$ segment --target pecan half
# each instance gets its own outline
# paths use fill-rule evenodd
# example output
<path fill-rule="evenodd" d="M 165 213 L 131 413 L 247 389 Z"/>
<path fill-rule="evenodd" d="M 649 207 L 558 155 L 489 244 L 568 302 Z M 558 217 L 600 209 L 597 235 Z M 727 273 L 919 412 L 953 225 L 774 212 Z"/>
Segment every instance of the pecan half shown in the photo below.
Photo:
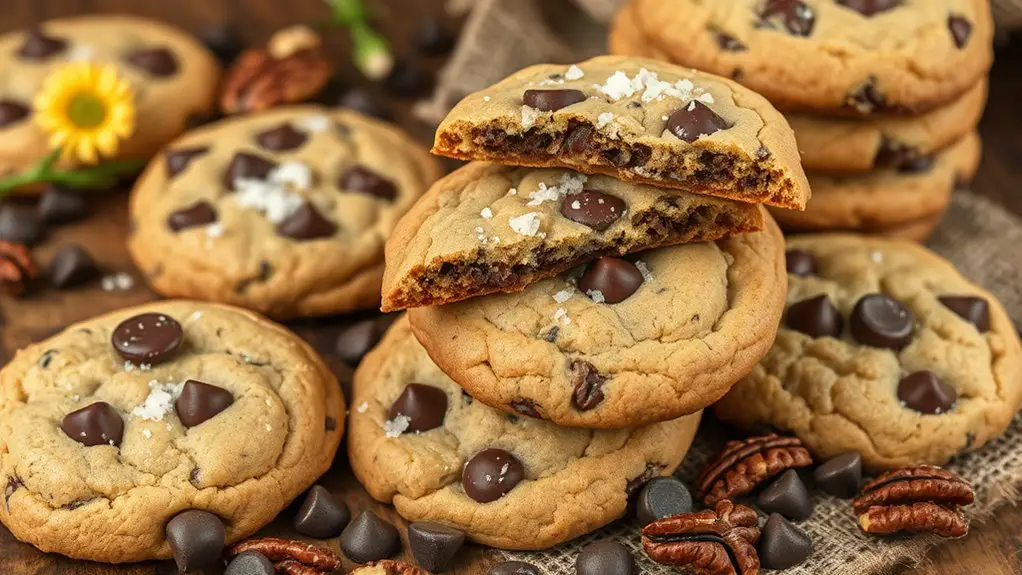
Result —
<path fill-rule="evenodd" d="M 967 481 L 950 471 L 939 467 L 923 465 L 888 472 L 867 483 L 853 503 L 853 509 L 859 517 L 859 524 L 864 532 L 874 534 L 889 534 L 901 532 L 929 532 L 948 537 L 964 536 L 968 530 L 968 522 L 957 508 L 973 503 L 975 495 L 973 488 Z"/>
<path fill-rule="evenodd" d="M 341 560 L 332 550 L 306 543 L 301 541 L 270 537 L 249 539 L 235 544 L 228 549 L 226 553 L 227 557 L 232 557 L 247 551 L 254 551 L 262 554 L 275 564 L 279 570 L 289 574 L 303 575 L 320 572 L 331 573 L 338 569 L 341 565 Z M 315 571 L 301 571 L 289 562 L 294 562 L 313 569 Z M 292 568 L 292 572 L 282 571 L 287 568 Z M 286 563 L 286 567 L 279 565 Z"/>
<path fill-rule="evenodd" d="M 391 560 L 381 560 L 356 569 L 352 573 L 352 575 L 430 575 L 427 571 L 402 562 Z"/>
<path fill-rule="evenodd" d="M 711 506 L 724 499 L 733 499 L 750 493 L 764 481 L 788 469 L 806 467 L 812 465 L 812 457 L 798 437 L 785 437 L 773 434 L 736 441 L 731 441 L 726 444 L 724 450 L 708 463 L 695 483 L 699 496 L 707 506 Z"/>
<path fill-rule="evenodd" d="M 727 500 L 717 502 L 714 508 L 660 519 L 642 529 L 642 542 L 647 555 L 656 562 L 667 565 L 687 567 L 695 575 L 755 575 L 759 571 L 760 563 L 756 549 L 760 534 L 756 512 L 750 508 Z"/>
<path fill-rule="evenodd" d="M 306 565 L 297 561 L 289 559 L 284 561 L 273 563 L 275 572 L 280 575 L 324 575 L 326 572 L 320 570 Z"/>
<path fill-rule="evenodd" d="M 882 506 L 870 507 L 859 516 L 859 525 L 866 534 L 884 535 L 907 532 L 912 533 L 931 533 L 945 537 L 962 537 L 968 533 L 969 523 L 960 511 L 933 503 L 923 502 L 904 505 Z"/>
<path fill-rule="evenodd" d="M 13 242 L 0 240 L 0 293 L 14 297 L 20 295 L 24 290 L 26 282 L 35 278 L 38 273 L 30 257 L 27 247 L 22 244 Z"/>

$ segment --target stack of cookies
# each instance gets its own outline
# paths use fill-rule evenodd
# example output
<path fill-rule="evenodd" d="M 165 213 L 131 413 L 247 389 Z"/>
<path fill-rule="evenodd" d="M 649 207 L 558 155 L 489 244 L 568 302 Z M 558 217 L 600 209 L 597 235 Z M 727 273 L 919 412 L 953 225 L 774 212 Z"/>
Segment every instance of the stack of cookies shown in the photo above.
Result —
<path fill-rule="evenodd" d="M 408 309 L 355 373 L 348 447 L 354 472 L 375 498 L 392 504 L 408 520 L 437 522 L 463 530 L 470 540 L 505 549 L 542 549 L 587 533 L 623 515 L 631 493 L 653 478 L 673 473 L 690 445 L 703 408 L 718 400 L 765 355 L 775 338 L 787 287 L 782 234 L 760 203 L 799 210 L 809 198 L 792 131 L 784 119 L 764 98 L 729 80 L 659 62 L 609 56 L 569 66 L 545 65 L 528 68 L 462 101 L 437 130 L 434 153 L 475 161 L 437 182 L 400 222 L 388 241 L 382 300 L 384 311 Z"/>
<path fill-rule="evenodd" d="M 763 95 L 784 112 L 795 132 L 815 198 L 804 212 L 772 210 L 783 229 L 793 231 L 849 230 L 922 240 L 933 230 L 948 205 L 953 189 L 971 179 L 980 164 L 980 142 L 975 130 L 986 101 L 986 75 L 991 63 L 993 26 L 987 0 L 943 0 L 932 2 L 903 2 L 899 0 L 743 0 L 695 1 L 631 0 L 615 19 L 609 45 L 614 54 L 653 57 L 732 78 Z"/>

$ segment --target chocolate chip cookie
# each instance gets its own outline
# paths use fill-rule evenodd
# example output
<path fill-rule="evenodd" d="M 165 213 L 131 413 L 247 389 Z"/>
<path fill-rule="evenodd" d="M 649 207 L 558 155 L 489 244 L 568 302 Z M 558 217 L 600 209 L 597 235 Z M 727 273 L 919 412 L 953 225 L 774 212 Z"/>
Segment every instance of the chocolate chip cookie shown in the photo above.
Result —
<path fill-rule="evenodd" d="M 755 205 L 624 182 L 602 175 L 589 176 L 564 169 L 519 168 L 475 161 L 438 182 L 399 223 L 387 244 L 387 264 L 383 287 L 383 310 L 388 311 L 410 307 L 444 304 L 490 293 L 519 291 L 538 280 L 558 274 L 600 255 L 622 256 L 637 251 L 685 242 L 714 240 L 763 228 L 762 210 Z"/>
<path fill-rule="evenodd" d="M 464 98 L 438 127 L 433 153 L 464 159 L 490 160 L 505 164 L 542 167 L 565 167 L 585 173 L 603 173 L 623 180 L 802 210 L 810 194 L 800 163 L 793 134 L 787 122 L 764 98 L 730 80 L 653 60 L 604 55 L 575 65 L 538 65 L 519 71 L 501 82 Z"/>
<path fill-rule="evenodd" d="M 232 303 L 276 317 L 325 315 L 378 306 L 383 272 L 384 243 L 397 221 L 441 174 L 437 162 L 399 130 L 351 111 L 302 106 L 226 120 L 188 134 L 172 144 L 149 166 L 135 188 L 131 202 L 132 232 L 128 245 L 133 258 L 155 290 L 164 295 Z"/>
<path fill-rule="evenodd" d="M 694 0 L 632 0 L 637 27 L 674 62 L 739 80 L 785 110 L 812 110 L 834 114 L 921 113 L 951 102 L 976 85 L 992 62 L 993 25 L 988 0 L 932 0 L 920 3 L 896 0 L 733 0 L 709 2 Z"/>
<path fill-rule="evenodd" d="M 362 363 L 355 376 L 348 449 L 353 471 L 374 498 L 394 504 L 399 514 L 411 521 L 433 521 L 462 530 L 471 541 L 504 549 L 544 549 L 597 529 L 623 515 L 630 495 L 655 476 L 668 475 L 678 466 L 691 443 L 700 419 L 700 412 L 674 420 L 635 429 L 593 431 L 558 427 L 549 422 L 502 413 L 473 399 L 435 365 L 413 335 L 405 317 L 396 322 L 380 344 Z"/>
<path fill-rule="evenodd" d="M 32 121 L 33 99 L 52 70 L 71 61 L 92 61 L 105 64 L 114 64 L 136 91 L 136 133 L 122 143 L 120 155 L 124 157 L 148 158 L 169 141 L 185 131 L 189 116 L 209 114 L 212 110 L 221 73 L 221 69 L 214 56 L 188 34 L 159 22 L 133 16 L 105 15 L 70 18 L 48 21 L 33 29 L 11 32 L 0 36 L 0 65 L 5 79 L 0 84 L 0 173 L 27 168 L 50 151 L 48 135 Z"/>
<path fill-rule="evenodd" d="M 743 425 L 767 424 L 796 433 L 822 460 L 849 451 L 861 452 L 864 465 L 875 470 L 925 463 L 942 464 L 957 453 L 979 447 L 1002 433 L 1022 402 L 1022 351 L 1014 326 L 999 302 L 990 294 L 967 281 L 946 260 L 911 242 L 847 235 L 820 235 L 791 238 L 787 258 L 789 277 L 788 308 L 775 344 L 763 361 L 716 406 L 716 414 L 728 421 Z"/>
<path fill-rule="evenodd" d="M 5 487 L 0 518 L 16 537 L 45 551 L 82 559 L 113 563 L 168 558 L 175 543 L 186 543 L 193 528 L 211 520 L 225 543 L 243 539 L 269 522 L 329 467 L 344 431 L 344 398 L 333 376 L 313 350 L 296 336 L 250 312 L 226 306 L 184 301 L 163 301 L 106 315 L 68 327 L 60 334 L 20 351 L 0 373 L 0 479 Z"/>
<path fill-rule="evenodd" d="M 694 412 L 716 401 L 760 360 L 771 345 L 783 307 L 786 280 L 783 268 L 783 239 L 775 223 L 767 217 L 765 230 L 723 240 L 658 248 L 623 258 L 602 257 L 561 275 L 533 284 L 520 293 L 493 295 L 442 306 L 409 310 L 409 317 L 416 336 L 440 368 L 478 400 L 508 413 L 549 420 L 559 425 L 598 428 L 620 428 L 667 420 Z"/>

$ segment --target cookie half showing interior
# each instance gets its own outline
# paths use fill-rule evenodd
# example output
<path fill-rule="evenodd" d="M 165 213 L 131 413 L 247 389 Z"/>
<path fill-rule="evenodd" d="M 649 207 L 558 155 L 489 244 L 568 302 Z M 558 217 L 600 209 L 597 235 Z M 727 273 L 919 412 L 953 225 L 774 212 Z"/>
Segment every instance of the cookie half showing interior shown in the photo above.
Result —
<path fill-rule="evenodd" d="M 625 182 L 603 175 L 588 176 L 564 169 L 510 167 L 484 162 L 473 162 L 436 183 L 399 223 L 387 244 L 387 263 L 383 286 L 384 311 L 448 303 L 491 293 L 520 291 L 530 284 L 602 255 L 621 256 L 646 249 L 685 242 L 714 240 L 764 228 L 762 210 L 756 205 Z"/>
<path fill-rule="evenodd" d="M 411 309 L 408 313 L 415 334 L 438 366 L 476 399 L 508 413 L 544 419 L 563 426 L 598 428 L 624 428 L 671 419 L 695 412 L 719 399 L 764 356 L 772 343 L 783 308 L 786 280 L 783 268 L 784 240 L 774 221 L 767 217 L 765 230 L 713 242 L 692 243 L 654 249 L 624 258 L 604 257 L 530 286 L 520 293 L 492 295 L 442 306 Z"/>
<path fill-rule="evenodd" d="M 437 161 L 399 129 L 347 110 L 304 106 L 278 109 L 219 122 L 189 134 L 170 145 L 148 168 L 136 185 L 131 200 L 132 231 L 127 244 L 132 257 L 156 292 L 171 297 L 186 297 L 235 304 L 278 318 L 325 315 L 379 306 L 384 261 L 384 244 L 399 219 L 441 174 Z"/>
<path fill-rule="evenodd" d="M 634 429 L 596 431 L 564 428 L 532 418 L 506 414 L 473 399 L 435 365 L 413 335 L 405 317 L 393 325 L 378 347 L 367 356 L 355 374 L 348 449 L 353 471 L 374 499 L 392 504 L 406 520 L 438 522 L 464 531 L 471 541 L 503 549 L 545 549 L 595 530 L 625 514 L 629 496 L 652 478 L 669 474 L 678 466 L 693 440 L 701 413 Z"/>
<path fill-rule="evenodd" d="M 789 290 L 786 316 L 774 345 L 763 361 L 716 406 L 716 414 L 728 422 L 749 426 L 765 424 L 796 433 L 822 460 L 849 451 L 860 452 L 866 467 L 877 470 L 924 464 L 942 465 L 957 453 L 976 449 L 1002 434 L 1022 402 L 1022 353 L 1016 329 L 1000 303 L 991 294 L 965 280 L 949 262 L 912 242 L 848 235 L 817 235 L 791 238 L 788 253 Z"/>
<path fill-rule="evenodd" d="M 0 519 L 17 538 L 42 550 L 79 559 L 115 563 L 171 558 L 167 523 L 186 512 L 212 521 L 181 521 L 182 532 L 215 545 L 216 529 L 189 532 L 188 525 L 223 523 L 220 535 L 227 544 L 247 537 L 267 524 L 329 468 L 344 432 L 345 402 L 337 381 L 313 350 L 295 335 L 253 313 L 233 307 L 178 300 L 158 302 L 115 312 L 70 326 L 59 334 L 22 350 L 0 373 L 0 481 L 5 487 Z"/>
<path fill-rule="evenodd" d="M 540 65 L 521 70 L 496 85 L 465 97 L 438 127 L 433 153 L 464 159 L 489 160 L 504 164 L 543 167 L 565 167 L 585 173 L 602 173 L 624 180 L 801 210 L 810 196 L 791 129 L 785 119 L 766 99 L 730 80 L 653 60 L 604 55 L 572 66 Z"/>

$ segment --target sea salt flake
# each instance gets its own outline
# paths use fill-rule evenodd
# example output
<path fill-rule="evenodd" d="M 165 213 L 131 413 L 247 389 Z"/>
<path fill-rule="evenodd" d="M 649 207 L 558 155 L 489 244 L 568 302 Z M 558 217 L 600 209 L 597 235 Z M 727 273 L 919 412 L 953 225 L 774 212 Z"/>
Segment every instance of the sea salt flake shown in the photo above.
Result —
<path fill-rule="evenodd" d="M 687 108 L 687 111 L 691 112 L 695 110 L 696 106 L 695 101 L 691 101 Z"/>
<path fill-rule="evenodd" d="M 698 100 L 707 104 L 714 104 L 715 100 L 713 96 L 708 93 L 704 93 L 697 98 Z"/>
<path fill-rule="evenodd" d="M 314 115 L 302 119 L 299 123 L 301 127 L 305 128 L 311 132 L 320 133 L 328 130 L 332 122 L 328 116 L 322 115 Z"/>
<path fill-rule="evenodd" d="M 558 308 L 555 312 L 553 317 L 555 321 L 560 321 L 562 324 L 567 325 L 571 323 L 570 317 L 568 317 L 567 312 L 564 308 Z"/>
<path fill-rule="evenodd" d="M 152 436 L 152 432 L 149 428 L 145 428 L 141 430 L 143 435 L 146 439 L 150 439 Z"/>
<path fill-rule="evenodd" d="M 597 290 L 589 290 L 585 293 L 596 303 L 604 303 L 606 300 L 604 295 L 601 291 Z"/>
<path fill-rule="evenodd" d="M 559 291 L 552 296 L 556 303 L 561 304 L 568 300 L 573 296 L 574 292 L 573 288 L 569 288 L 564 290 Z"/>
<path fill-rule="evenodd" d="M 870 255 L 870 257 L 873 262 L 878 264 L 884 262 L 884 256 L 882 252 L 878 251 L 873 251 Z"/>
<path fill-rule="evenodd" d="M 269 173 L 268 178 L 270 182 L 285 186 L 290 186 L 294 189 L 301 190 L 306 190 L 310 188 L 312 184 L 312 170 L 308 165 L 302 162 L 293 161 L 289 161 L 280 164 Z"/>
<path fill-rule="evenodd" d="M 361 402 L 363 403 L 359 404 L 356 410 L 359 413 L 365 413 L 369 406 L 368 407 L 368 402 Z"/>
<path fill-rule="evenodd" d="M 512 230 L 521 235 L 526 236 L 536 236 L 539 231 L 541 223 L 540 213 L 536 212 L 529 212 L 527 213 L 510 219 L 509 224 Z"/>
<path fill-rule="evenodd" d="M 101 286 L 103 290 L 108 292 L 115 291 L 124 291 L 130 289 L 134 286 L 134 280 L 131 275 L 123 272 L 118 272 L 118 273 L 106 276 L 101 279 Z"/>
<path fill-rule="evenodd" d="M 604 112 L 599 115 L 597 120 L 597 129 L 603 129 L 614 120 L 614 114 L 610 112 Z"/>
<path fill-rule="evenodd" d="M 513 187 L 509 189 L 508 194 L 509 195 L 517 195 L 517 189 Z"/>
<path fill-rule="evenodd" d="M 392 420 L 384 421 L 383 427 L 386 437 L 393 438 L 399 437 L 403 433 L 409 428 L 411 419 L 407 415 L 399 414 Z"/>
<path fill-rule="evenodd" d="M 485 219 L 491 219 L 493 218 L 493 214 L 492 210 L 488 207 L 481 209 L 480 215 Z"/>
<path fill-rule="evenodd" d="M 285 220 L 301 207 L 304 201 L 302 197 L 273 182 L 253 179 L 238 179 L 235 183 L 236 192 L 231 196 L 240 207 L 262 212 L 271 223 L 278 224 Z"/>
<path fill-rule="evenodd" d="M 581 204 L 578 200 L 574 200 L 571 204 L 572 209 L 577 210 L 581 209 Z"/>
<path fill-rule="evenodd" d="M 584 77 L 584 71 L 576 65 L 571 65 L 565 73 L 564 78 L 570 81 L 578 80 Z"/>
<path fill-rule="evenodd" d="M 174 402 L 180 394 L 184 383 L 177 384 L 161 383 L 154 381 L 149 382 L 150 393 L 141 405 L 136 407 L 132 411 L 132 415 L 145 420 L 159 421 L 174 408 Z"/>
<path fill-rule="evenodd" d="M 224 225 L 218 222 L 209 225 L 206 229 L 206 235 L 210 238 L 219 238 L 223 236 L 224 230 Z"/>
<path fill-rule="evenodd" d="M 521 121 L 523 129 L 529 129 L 535 124 L 537 120 L 542 114 L 539 110 L 523 105 L 521 115 L 522 117 Z"/>
<path fill-rule="evenodd" d="M 531 207 L 539 206 L 546 201 L 558 201 L 568 195 L 573 195 L 579 193 L 583 190 L 588 178 L 586 175 L 574 173 L 566 173 L 562 175 L 557 184 L 550 186 L 543 182 L 539 183 L 537 191 L 529 193 L 530 201 L 526 204 Z"/>
<path fill-rule="evenodd" d="M 636 268 L 639 270 L 643 277 L 645 282 L 649 282 L 650 283 L 654 281 L 654 277 L 653 276 L 645 263 L 646 262 L 638 261 L 635 264 Z"/>
<path fill-rule="evenodd" d="M 484 96 L 483 99 L 485 102 L 489 102 L 493 99 L 489 96 Z"/>

